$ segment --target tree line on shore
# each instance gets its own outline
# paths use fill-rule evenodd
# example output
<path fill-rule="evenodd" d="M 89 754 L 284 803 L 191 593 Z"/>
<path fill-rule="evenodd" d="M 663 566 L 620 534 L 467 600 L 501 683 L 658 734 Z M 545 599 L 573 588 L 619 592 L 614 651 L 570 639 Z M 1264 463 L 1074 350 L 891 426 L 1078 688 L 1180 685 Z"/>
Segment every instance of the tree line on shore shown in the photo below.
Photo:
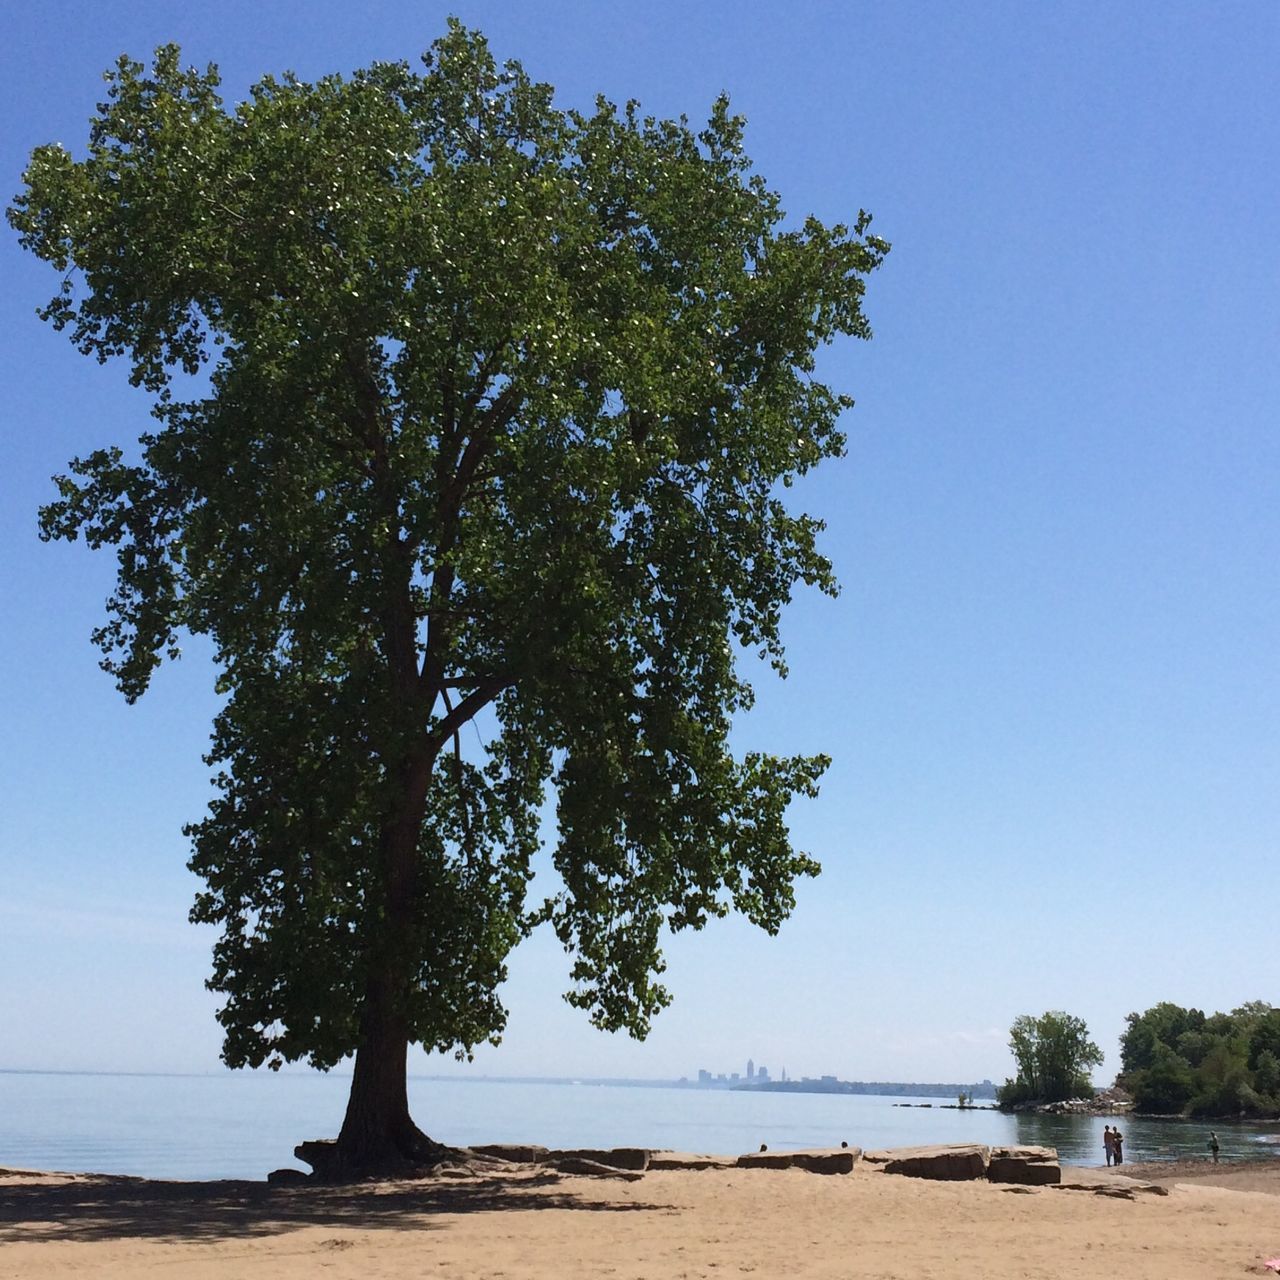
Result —
<path fill-rule="evenodd" d="M 1147 1114 L 1261 1118 L 1280 1115 L 1280 1009 L 1262 1001 L 1250 1001 L 1228 1013 L 1206 1013 L 1164 1001 L 1141 1013 L 1130 1013 L 1120 1041 L 1121 1069 L 1115 1084 L 1132 1098 L 1135 1112 Z M 1011 1024 L 1009 1045 L 1018 1073 L 997 1090 L 997 1099 L 1002 1108 L 1029 1103 L 1050 1103 L 1094 1095 L 1089 1069 L 1102 1064 L 1102 1051 L 1090 1039 L 1083 1019 L 1058 1011 L 1049 1011 L 1039 1017 L 1021 1015 Z"/>
<path fill-rule="evenodd" d="M 1130 1013 L 1120 1044 L 1122 1069 L 1116 1081 L 1132 1095 L 1136 1110 L 1145 1113 L 1259 1117 L 1280 1115 L 1280 1010 L 1263 1001 L 1251 1001 L 1227 1013 L 1206 1013 L 1164 1001 L 1141 1013 Z"/>

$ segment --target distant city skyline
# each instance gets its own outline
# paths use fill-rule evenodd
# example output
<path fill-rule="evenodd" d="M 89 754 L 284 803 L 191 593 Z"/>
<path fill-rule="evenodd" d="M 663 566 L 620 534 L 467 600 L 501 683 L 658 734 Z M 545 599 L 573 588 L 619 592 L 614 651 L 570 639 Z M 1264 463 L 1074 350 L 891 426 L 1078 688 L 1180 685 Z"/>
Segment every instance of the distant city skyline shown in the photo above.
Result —
<path fill-rule="evenodd" d="M 727 1075 L 722 1072 L 717 1074 L 700 1068 L 697 1075 L 698 1084 L 705 1084 L 713 1081 L 724 1082 L 737 1082 L 742 1078 L 738 1072 L 733 1072 Z M 756 1081 L 764 1082 L 770 1079 L 768 1068 L 762 1065 L 757 1069 L 752 1058 L 748 1058 L 746 1063 L 745 1080 L 749 1083 Z M 786 1079 L 785 1067 L 781 1079 Z"/>
<path fill-rule="evenodd" d="M 846 1080 L 833 1073 L 789 1078 L 785 1066 L 776 1082 L 772 1080 L 766 1067 L 756 1067 L 753 1060 L 748 1057 L 745 1074 L 734 1071 L 718 1072 L 699 1067 L 695 1080 L 682 1075 L 676 1083 L 695 1085 L 700 1088 L 747 1088 L 774 1085 L 814 1086 L 816 1091 L 840 1091 L 875 1092 L 870 1086 L 883 1086 L 891 1093 L 903 1093 L 911 1086 L 934 1094 L 952 1094 L 962 1089 L 973 1090 L 976 1096 L 993 1097 L 996 1086 L 990 1078 L 949 1082 L 941 1080 Z"/>

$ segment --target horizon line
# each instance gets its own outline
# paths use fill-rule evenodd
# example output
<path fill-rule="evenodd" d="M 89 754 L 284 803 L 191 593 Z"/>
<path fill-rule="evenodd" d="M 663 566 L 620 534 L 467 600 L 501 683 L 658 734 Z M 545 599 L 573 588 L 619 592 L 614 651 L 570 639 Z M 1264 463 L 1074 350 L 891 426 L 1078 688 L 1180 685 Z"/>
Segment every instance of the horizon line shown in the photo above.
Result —
<path fill-rule="evenodd" d="M 698 1078 L 689 1076 L 589 1076 L 575 1073 L 536 1076 L 480 1074 L 476 1075 L 409 1072 L 406 1077 L 411 1080 L 516 1083 L 575 1083 L 608 1084 L 612 1083 L 673 1084 L 687 1083 L 698 1086 Z M 86 1068 L 0 1067 L 0 1075 L 47 1075 L 137 1078 L 174 1078 L 195 1079 L 254 1073 L 264 1069 L 223 1067 L 201 1071 L 164 1071 Z M 837 1083 L 862 1084 L 925 1085 L 937 1088 L 950 1085 L 995 1083 L 988 1078 L 971 1081 L 889 1080 L 847 1080 L 835 1076 Z M 273 1075 L 294 1077 L 322 1076 L 340 1079 L 351 1078 L 351 1070 L 323 1069 L 306 1066 L 269 1072 Z M 790 1083 L 823 1082 L 820 1076 L 769 1078 L 766 1083 Z M 717 1075 L 710 1083 L 734 1083 L 728 1077 L 721 1081 Z M 745 1083 L 747 1078 L 741 1077 L 737 1083 Z"/>

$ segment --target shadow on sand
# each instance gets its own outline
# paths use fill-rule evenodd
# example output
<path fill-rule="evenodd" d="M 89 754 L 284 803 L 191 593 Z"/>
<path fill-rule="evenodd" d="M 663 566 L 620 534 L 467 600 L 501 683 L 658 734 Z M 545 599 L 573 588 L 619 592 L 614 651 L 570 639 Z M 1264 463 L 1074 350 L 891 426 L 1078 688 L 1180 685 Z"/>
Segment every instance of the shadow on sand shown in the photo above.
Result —
<path fill-rule="evenodd" d="M 88 1242 L 132 1238 L 177 1242 L 209 1242 L 220 1239 L 261 1237 L 313 1226 L 350 1229 L 439 1230 L 439 1215 L 545 1209 L 619 1212 L 669 1209 L 664 1205 L 613 1202 L 584 1195 L 582 1184 L 568 1190 L 554 1173 L 521 1177 L 484 1177 L 453 1182 L 431 1181 L 337 1185 L 272 1186 L 249 1181 L 170 1182 L 107 1176 L 78 1176 L 65 1181 L 40 1175 L 14 1176 L 0 1183 L 0 1243 L 52 1241 Z"/>

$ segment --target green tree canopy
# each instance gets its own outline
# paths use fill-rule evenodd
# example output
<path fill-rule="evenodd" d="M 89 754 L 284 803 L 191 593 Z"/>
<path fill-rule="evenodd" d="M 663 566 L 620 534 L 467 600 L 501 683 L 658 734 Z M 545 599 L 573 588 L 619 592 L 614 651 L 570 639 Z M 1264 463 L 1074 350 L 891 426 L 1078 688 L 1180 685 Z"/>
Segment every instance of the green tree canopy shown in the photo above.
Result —
<path fill-rule="evenodd" d="M 1280 1101 L 1280 1056 L 1268 1049 L 1261 1052 L 1253 1066 L 1253 1087 L 1258 1096 L 1263 1099 L 1270 1099 L 1273 1107 Z"/>
<path fill-rule="evenodd" d="M 1117 1082 L 1132 1093 L 1137 1111 L 1161 1114 L 1191 1113 L 1208 1116 L 1267 1115 L 1280 1111 L 1280 1070 L 1276 1053 L 1280 1048 L 1280 1012 L 1264 1001 L 1251 1001 L 1229 1012 L 1205 1013 L 1163 1001 L 1142 1013 L 1130 1013 L 1121 1042 L 1122 1070 Z"/>
<path fill-rule="evenodd" d="M 1248 1064 L 1251 1069 L 1255 1069 L 1263 1055 L 1269 1052 L 1275 1056 L 1280 1058 L 1280 1009 L 1268 1007 L 1252 1020 L 1248 1028 Z"/>
<path fill-rule="evenodd" d="M 1021 1014 L 1011 1025 L 1009 1046 L 1017 1067 L 1017 1075 L 1000 1089 L 1000 1102 L 1005 1105 L 1026 1101 L 1055 1102 L 1093 1094 L 1089 1071 L 1103 1061 L 1102 1051 L 1088 1037 L 1087 1027 L 1082 1019 L 1059 1011 L 1049 1011 L 1037 1017 Z"/>
<path fill-rule="evenodd" d="M 1135 1075 L 1131 1083 L 1136 1108 L 1140 1111 L 1157 1114 L 1176 1115 L 1184 1111 L 1196 1091 L 1195 1075 L 1191 1064 L 1175 1050 L 1159 1040 L 1155 1045 L 1150 1064 Z"/>
<path fill-rule="evenodd" d="M 1135 1012 L 1126 1016 L 1126 1028 L 1120 1040 L 1122 1074 L 1149 1068 L 1154 1062 L 1159 1044 L 1176 1047 L 1180 1038 L 1187 1033 L 1204 1034 L 1207 1019 L 1201 1010 L 1186 1009 L 1169 1002 L 1162 1002 L 1140 1014 Z"/>
<path fill-rule="evenodd" d="M 851 402 L 814 378 L 815 349 L 838 335 L 870 336 L 861 308 L 865 278 L 888 250 L 860 213 L 851 229 L 810 220 L 792 228 L 742 150 L 743 123 L 721 99 L 702 130 L 599 100 L 591 112 L 565 111 L 515 63 L 496 65 L 482 37 L 454 23 L 417 70 L 396 62 L 313 82 L 268 77 L 228 110 L 214 70 L 183 69 L 176 47 L 159 49 L 152 68 L 121 58 L 79 160 L 58 145 L 37 148 L 9 216 L 24 245 L 65 277 L 44 315 L 87 355 L 126 360 L 134 383 L 153 393 L 155 423 L 134 450 L 112 445 L 75 462 L 41 519 L 44 536 L 115 548 L 119 581 L 96 639 L 125 697 L 135 700 L 185 631 L 212 638 L 223 697 L 210 753 L 218 795 L 192 834 L 192 867 L 204 881 L 192 918 L 221 927 L 212 969 L 230 1065 L 357 1059 L 338 1163 L 351 1169 L 432 1152 L 408 1116 L 404 1077 L 407 1044 L 464 1052 L 503 1031 L 499 988 L 510 948 L 538 922 L 549 922 L 572 957 L 572 1001 L 602 1027 L 642 1035 L 669 995 L 660 983 L 662 935 L 736 910 L 772 933 L 792 909 L 794 881 L 819 869 L 791 843 L 783 816 L 793 795 L 813 795 L 826 759 L 731 753 L 730 719 L 752 701 L 735 655 L 745 648 L 785 673 L 779 618 L 797 583 L 835 591 L 831 567 L 815 546 L 821 523 L 783 502 L 791 480 L 844 449 L 837 417 Z M 554 789 L 557 890 L 546 902 L 525 902 L 546 788 Z M 459 731 L 480 717 L 488 741 L 466 750 Z"/>

